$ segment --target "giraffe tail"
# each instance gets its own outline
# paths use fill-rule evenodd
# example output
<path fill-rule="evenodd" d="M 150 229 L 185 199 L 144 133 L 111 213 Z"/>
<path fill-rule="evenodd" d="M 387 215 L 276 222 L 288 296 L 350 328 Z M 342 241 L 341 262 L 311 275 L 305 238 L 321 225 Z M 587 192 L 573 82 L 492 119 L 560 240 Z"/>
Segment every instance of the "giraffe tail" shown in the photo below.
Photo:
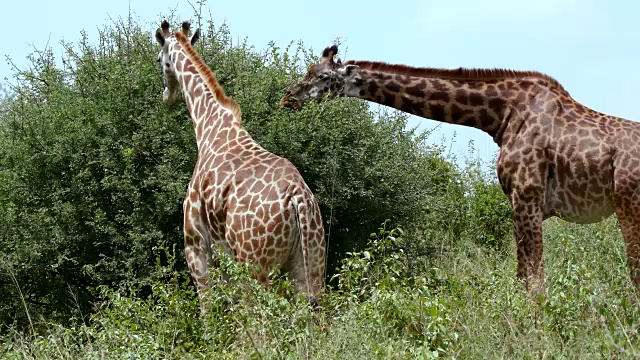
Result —
<path fill-rule="evenodd" d="M 299 195 L 293 198 L 295 207 L 299 236 L 304 275 L 304 284 L 298 284 L 297 287 L 304 287 L 308 299 L 314 309 L 318 309 L 318 297 L 322 286 L 324 273 L 325 262 L 324 235 L 322 223 L 318 223 L 318 218 L 320 218 L 319 209 L 312 194 L 310 198 Z"/>

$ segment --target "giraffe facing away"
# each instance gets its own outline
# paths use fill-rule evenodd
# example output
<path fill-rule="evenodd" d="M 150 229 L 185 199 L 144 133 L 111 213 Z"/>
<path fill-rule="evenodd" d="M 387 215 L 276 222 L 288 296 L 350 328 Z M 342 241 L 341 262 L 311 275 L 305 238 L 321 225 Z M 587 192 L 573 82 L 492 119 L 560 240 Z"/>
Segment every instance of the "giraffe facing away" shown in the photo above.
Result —
<path fill-rule="evenodd" d="M 324 48 L 320 63 L 311 66 L 303 79 L 289 87 L 279 105 L 298 110 L 307 102 L 340 97 L 354 97 L 385 105 L 418 116 L 443 122 L 478 128 L 491 136 L 500 149 L 497 162 L 498 179 L 512 206 L 517 253 L 517 278 L 526 280 L 527 290 L 539 289 L 544 280 L 542 225 L 544 219 L 554 216 L 579 224 L 599 222 L 616 212 L 625 242 L 632 282 L 640 286 L 640 134 L 640 124 L 592 110 L 572 98 L 559 82 L 539 72 L 496 69 L 453 69 L 419 68 L 368 61 L 336 61 L 337 46 Z"/>
<path fill-rule="evenodd" d="M 202 299 L 210 285 L 208 268 L 216 263 L 216 252 L 218 245 L 236 261 L 252 261 L 260 267 L 256 279 L 267 284 L 269 271 L 278 264 L 286 271 L 297 290 L 306 295 L 314 305 L 322 289 L 325 269 L 325 236 L 320 211 L 315 197 L 294 165 L 286 159 L 272 154 L 257 144 L 243 127 L 240 106 L 227 96 L 211 70 L 191 46 L 199 39 L 200 29 L 196 30 L 192 38 L 188 39 L 190 26 L 188 22 L 182 23 L 182 30 L 171 36 L 168 22 L 164 21 L 154 35 L 161 48 L 158 58 L 166 87 L 163 93 L 163 101 L 167 106 L 175 103 L 181 88 L 191 117 L 197 142 L 198 154 L 194 170 L 183 205 L 185 254 L 190 274 L 196 286 L 201 303 L 201 313 L 205 312 Z"/>

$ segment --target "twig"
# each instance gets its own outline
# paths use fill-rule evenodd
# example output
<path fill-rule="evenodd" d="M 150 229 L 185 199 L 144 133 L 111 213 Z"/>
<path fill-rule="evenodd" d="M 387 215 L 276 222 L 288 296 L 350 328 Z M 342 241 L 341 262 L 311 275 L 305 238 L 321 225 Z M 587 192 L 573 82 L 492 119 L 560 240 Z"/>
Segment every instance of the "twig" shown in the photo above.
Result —
<path fill-rule="evenodd" d="M 263 359 L 262 355 L 258 349 L 246 326 L 247 325 L 242 322 L 240 322 L 237 318 L 233 319 L 242 326 L 250 340 L 257 354 L 260 359 Z"/>
<path fill-rule="evenodd" d="M 5 266 L 5 267 L 9 273 L 17 289 L 21 299 L 23 305 L 30 325 L 32 336 L 34 336 L 35 332 L 33 324 L 30 313 L 29 312 L 25 298 L 22 292 L 16 277 L 12 270 L 11 270 L 9 266 Z"/>

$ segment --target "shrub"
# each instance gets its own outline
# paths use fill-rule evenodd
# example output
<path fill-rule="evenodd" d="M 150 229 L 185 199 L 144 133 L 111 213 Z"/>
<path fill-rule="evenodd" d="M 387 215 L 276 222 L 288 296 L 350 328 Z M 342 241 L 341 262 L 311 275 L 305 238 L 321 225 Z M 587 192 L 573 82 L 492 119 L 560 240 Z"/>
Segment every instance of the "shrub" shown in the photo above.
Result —
<path fill-rule="evenodd" d="M 507 241 L 512 239 L 513 227 L 511 206 L 500 185 L 495 178 L 495 174 L 488 174 L 479 161 L 467 161 L 467 166 L 464 172 L 465 178 L 464 182 L 467 194 L 465 200 L 467 207 L 466 215 L 468 223 L 465 227 L 466 237 L 473 241 L 477 244 L 491 249 L 503 251 L 507 249 Z"/>
<path fill-rule="evenodd" d="M 168 266 L 156 265 L 152 290 L 149 295 L 140 296 L 138 286 L 116 289 L 101 286 L 100 293 L 103 300 L 99 310 L 84 324 L 67 328 L 52 326 L 29 341 L 19 336 L 8 339 L 8 358 L 29 355 L 38 357 L 105 358 L 178 358 L 193 357 L 282 359 L 287 358 L 313 358 L 340 357 L 348 353 L 359 358 L 404 358 L 408 357 L 435 358 L 446 353 L 456 338 L 456 334 L 448 330 L 450 319 L 447 310 L 421 279 L 415 281 L 403 277 L 401 254 L 387 258 L 399 230 L 386 230 L 382 228 L 368 243 L 365 251 L 351 254 L 336 275 L 340 280 L 336 290 L 329 289 L 322 301 L 324 311 L 313 313 L 304 297 L 296 294 L 293 285 L 285 278 L 277 275 L 271 288 L 267 289 L 250 276 L 251 265 L 235 263 L 226 255 L 221 256 L 221 268 L 212 270 L 212 277 L 218 279 L 223 269 L 231 281 L 215 281 L 206 299 L 207 315 L 198 317 L 198 301 L 191 286 L 186 289 L 181 283 L 188 281 L 183 272 L 175 271 L 175 252 L 160 248 L 168 260 Z M 344 285 L 345 281 L 362 288 L 355 297 L 350 295 L 355 289 Z"/>
<path fill-rule="evenodd" d="M 83 34 L 78 44 L 63 44 L 66 53 L 58 67 L 50 50 L 32 54 L 30 70 L 17 71 L 8 97 L 3 100 L 0 115 L 0 224 L 1 284 L 0 319 L 10 324 L 18 313 L 20 324 L 27 325 L 23 303 L 15 300 L 21 291 L 29 310 L 50 320 L 67 321 L 72 308 L 87 316 L 95 296 L 90 290 L 103 284 L 111 287 L 135 284 L 149 284 L 155 246 L 165 243 L 182 251 L 182 201 L 196 158 L 196 144 L 184 101 L 169 109 L 160 102 L 162 82 L 156 60 L 158 48 L 149 32 L 130 20 L 103 28 L 95 45 Z M 302 45 L 280 49 L 272 45 L 263 52 L 256 52 L 244 42 L 232 46 L 230 32 L 224 25 L 216 29 L 211 24 L 196 48 L 215 73 L 229 95 L 241 104 L 244 124 L 259 143 L 272 152 L 291 159 L 319 199 L 329 241 L 329 272 L 333 271 L 345 252 L 363 246 L 368 230 L 388 218 L 397 223 L 421 223 L 434 195 L 446 193 L 454 167 L 441 156 L 441 149 L 426 146 L 423 135 L 405 129 L 407 117 L 396 112 L 372 113 L 364 102 L 355 100 L 322 103 L 297 113 L 280 109 L 277 103 L 288 82 L 300 76 L 301 62 L 314 60 Z M 184 260 L 178 255 L 177 270 L 186 271 Z"/>

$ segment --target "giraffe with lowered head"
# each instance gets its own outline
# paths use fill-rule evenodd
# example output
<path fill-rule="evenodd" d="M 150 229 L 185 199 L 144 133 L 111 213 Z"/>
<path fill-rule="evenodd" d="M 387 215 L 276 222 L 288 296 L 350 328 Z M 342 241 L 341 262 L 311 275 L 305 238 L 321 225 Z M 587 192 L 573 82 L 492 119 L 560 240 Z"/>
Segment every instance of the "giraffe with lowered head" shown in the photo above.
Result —
<path fill-rule="evenodd" d="M 284 107 L 299 109 L 307 102 L 340 97 L 354 97 L 381 104 L 428 119 L 477 128 L 491 136 L 500 149 L 497 162 L 498 179 L 512 206 L 517 254 L 517 278 L 525 280 L 527 289 L 538 288 L 544 282 L 542 223 L 544 219 L 555 216 L 574 223 L 596 223 L 616 212 L 624 239 L 632 281 L 640 287 L 640 124 L 595 111 L 573 99 L 558 81 L 540 72 L 497 69 L 454 69 L 420 68 L 369 61 L 345 61 L 335 60 L 338 49 L 335 45 L 324 49 L 320 63 L 311 66 L 305 76 L 287 90 L 280 103 Z"/>
<path fill-rule="evenodd" d="M 175 103 L 181 87 L 193 124 L 198 150 L 197 162 L 183 204 L 185 254 L 190 274 L 196 286 L 201 303 L 201 313 L 205 311 L 202 298 L 210 285 L 208 268 L 216 262 L 216 250 L 219 246 L 237 261 L 251 261 L 258 265 L 257 279 L 263 283 L 268 282 L 268 274 L 275 265 L 280 265 L 287 271 L 297 290 L 306 294 L 314 305 L 322 289 L 325 266 L 325 241 L 323 224 L 317 201 L 295 166 L 288 160 L 270 153 L 255 142 L 242 125 L 241 109 L 237 103 L 227 96 L 213 73 L 191 46 L 199 39 L 200 29 L 196 30 L 192 38 L 188 39 L 190 24 L 184 21 L 181 29 L 172 36 L 169 31 L 169 23 L 164 21 L 154 35 L 161 48 L 158 58 L 166 85 L 162 100 L 167 106 Z"/>

